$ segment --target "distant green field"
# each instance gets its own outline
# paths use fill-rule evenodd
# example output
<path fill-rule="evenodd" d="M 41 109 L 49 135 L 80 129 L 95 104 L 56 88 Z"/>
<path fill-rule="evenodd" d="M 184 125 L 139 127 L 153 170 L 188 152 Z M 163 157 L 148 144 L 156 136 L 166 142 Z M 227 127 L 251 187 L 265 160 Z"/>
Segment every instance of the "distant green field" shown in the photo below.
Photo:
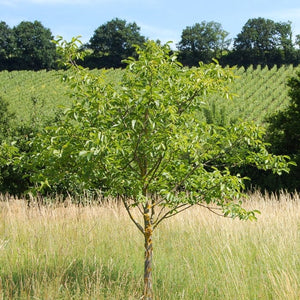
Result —
<path fill-rule="evenodd" d="M 251 66 L 246 70 L 242 67 L 236 70 L 238 77 L 230 87 L 230 91 L 237 95 L 231 100 L 225 100 L 212 95 L 208 101 L 212 111 L 215 109 L 217 114 L 222 110 L 228 120 L 234 120 L 241 119 L 247 121 L 253 121 L 259 124 L 263 123 L 265 117 L 277 111 L 281 110 L 287 106 L 289 102 L 287 83 L 288 78 L 292 76 L 296 73 L 297 69 L 292 66 L 283 66 L 279 68 L 275 67 L 268 69 L 268 66 L 262 69 L 259 65 L 255 70 Z"/>
<path fill-rule="evenodd" d="M 292 66 L 285 66 L 278 68 L 276 66 L 271 69 L 258 67 L 256 70 L 250 67 L 248 69 L 240 68 L 235 71 L 238 77 L 229 90 L 237 95 L 233 100 L 226 100 L 214 95 L 204 101 L 208 104 L 207 109 L 210 113 L 213 119 L 223 115 L 227 121 L 234 120 L 240 118 L 248 121 L 252 120 L 258 123 L 262 123 L 265 116 L 283 108 L 287 105 L 289 101 L 286 84 L 288 78 L 296 73 L 296 69 Z M 63 106 L 69 106 L 72 102 L 69 95 L 70 90 L 66 83 L 62 82 L 61 77 L 64 71 L 41 71 L 37 72 L 31 71 L 2 71 L 0 74 L 0 97 L 9 102 L 10 110 L 16 114 L 15 122 L 18 124 L 25 124 L 33 120 L 43 120 L 54 115 Z M 118 82 L 122 74 L 122 70 L 109 70 L 107 73 L 108 80 Z"/>
<path fill-rule="evenodd" d="M 0 72 L 0 97 L 4 100 L 8 101 L 10 111 L 15 113 L 15 124 L 26 124 L 30 122 L 34 119 L 37 121 L 42 121 L 55 115 L 55 113 L 63 108 L 71 105 L 72 101 L 69 95 L 71 91 L 67 84 L 61 80 L 65 71 L 48 71 L 43 70 L 38 72 L 32 71 L 11 71 L 13 72 L 4 71 Z M 107 73 L 108 80 L 120 80 L 121 70 L 109 70 Z"/>

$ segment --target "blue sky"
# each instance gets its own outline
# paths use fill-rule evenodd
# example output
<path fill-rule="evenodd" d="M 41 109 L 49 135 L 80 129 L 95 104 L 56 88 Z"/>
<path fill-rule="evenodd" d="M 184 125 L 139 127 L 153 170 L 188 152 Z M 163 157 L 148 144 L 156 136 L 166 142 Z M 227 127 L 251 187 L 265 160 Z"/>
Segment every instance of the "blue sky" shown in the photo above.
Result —
<path fill-rule="evenodd" d="M 223 29 L 229 32 L 232 39 L 241 31 L 244 24 L 251 18 L 262 17 L 283 22 L 291 21 L 294 36 L 300 33 L 300 0 L 222 0 L 208 0 L 204 1 L 200 0 L 106 0 L 0 0 L 0 21 L 4 21 L 11 27 L 17 25 L 22 21 L 41 21 L 44 26 L 50 29 L 54 36 L 60 35 L 69 40 L 73 36 L 82 35 L 82 42 L 87 42 L 99 26 L 117 17 L 130 22 L 136 22 L 141 29 L 141 34 L 151 39 L 159 39 L 163 42 L 172 41 L 176 44 L 180 39 L 182 31 L 185 27 L 204 21 L 213 21 L 221 23 Z"/>

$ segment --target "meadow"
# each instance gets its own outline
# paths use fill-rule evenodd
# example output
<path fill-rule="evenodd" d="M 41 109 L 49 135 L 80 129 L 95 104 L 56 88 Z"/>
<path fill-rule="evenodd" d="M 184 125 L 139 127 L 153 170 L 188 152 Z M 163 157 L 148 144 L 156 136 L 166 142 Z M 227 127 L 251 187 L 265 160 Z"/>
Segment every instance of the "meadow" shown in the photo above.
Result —
<path fill-rule="evenodd" d="M 143 238 L 128 217 L 123 206 L 113 200 L 97 204 L 82 206 L 71 204 L 53 204 L 28 207 L 24 200 L 1 195 L 0 208 L 0 299 L 139 299 L 143 286 Z M 194 207 L 161 224 L 154 233 L 154 288 L 157 299 L 300 299 L 300 195 L 281 194 L 279 198 L 273 196 L 263 196 L 258 192 L 249 196 L 245 203 L 245 207 L 259 209 L 261 213 L 256 222 L 234 220 L 217 216 L 201 207 Z"/>

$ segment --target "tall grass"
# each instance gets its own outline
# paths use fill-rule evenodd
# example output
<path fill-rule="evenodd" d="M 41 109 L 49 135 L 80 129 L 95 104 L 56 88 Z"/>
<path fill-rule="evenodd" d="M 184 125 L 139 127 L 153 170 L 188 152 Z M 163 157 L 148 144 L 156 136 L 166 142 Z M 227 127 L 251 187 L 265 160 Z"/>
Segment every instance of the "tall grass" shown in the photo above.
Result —
<path fill-rule="evenodd" d="M 27 208 L 25 201 L 2 197 L 0 207 L 0 299 L 136 299 L 140 297 L 143 284 L 143 237 L 131 222 L 122 206 L 113 201 L 102 205 L 91 205 L 86 207 L 57 205 Z M 157 299 L 300 299 L 300 200 L 299 195 L 290 196 L 283 193 L 279 199 L 272 197 L 263 197 L 258 192 L 245 202 L 246 207 L 259 209 L 262 213 L 257 222 L 245 222 L 219 217 L 197 206 L 163 223 L 154 233 L 154 288 Z"/>

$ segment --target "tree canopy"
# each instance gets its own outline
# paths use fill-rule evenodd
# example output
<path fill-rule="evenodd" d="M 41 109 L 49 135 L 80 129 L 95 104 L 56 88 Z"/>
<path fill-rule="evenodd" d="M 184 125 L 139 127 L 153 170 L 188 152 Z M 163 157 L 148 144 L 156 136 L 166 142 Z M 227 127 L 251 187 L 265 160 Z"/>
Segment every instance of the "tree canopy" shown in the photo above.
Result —
<path fill-rule="evenodd" d="M 273 20 L 262 18 L 252 18 L 254 19 L 249 19 L 243 27 L 241 32 L 237 36 L 234 41 L 234 47 L 233 56 L 237 64 L 247 66 L 251 64 L 256 65 L 260 64 L 263 65 L 272 65 L 276 64 L 280 65 L 284 63 L 293 63 L 295 55 L 292 38 L 291 22 L 274 22 Z"/>
<path fill-rule="evenodd" d="M 55 44 L 52 43 L 53 37 L 51 31 L 43 26 L 39 21 L 30 22 L 24 21 L 18 25 L 13 28 L 13 32 L 15 37 L 16 47 L 14 53 L 15 64 L 19 65 L 19 69 L 32 69 L 30 70 L 49 69 L 55 66 L 56 54 Z"/>
<path fill-rule="evenodd" d="M 14 48 L 14 38 L 12 29 L 4 22 L 2 22 L 4 21 L 0 22 L 0 59 L 6 59 L 11 55 Z"/>
<path fill-rule="evenodd" d="M 178 44 L 178 49 L 180 52 L 180 59 L 184 64 L 192 66 L 193 65 L 198 65 L 198 62 L 201 61 L 205 63 L 210 63 L 212 60 L 212 58 L 220 58 L 224 50 L 228 49 L 228 48 L 232 40 L 226 38 L 229 34 L 227 31 L 223 30 L 221 24 L 216 22 L 208 22 L 204 21 L 191 26 L 189 26 L 184 29 L 182 33 L 180 42 Z"/>
<path fill-rule="evenodd" d="M 142 45 L 146 39 L 140 33 L 140 29 L 135 22 L 131 23 L 128 23 L 124 20 L 116 18 L 100 26 L 96 29 L 87 46 L 89 48 L 94 52 L 90 59 L 90 65 L 87 64 L 90 67 L 99 67 L 97 68 L 106 67 L 120 67 L 125 65 L 122 64 L 122 60 L 130 56 L 134 56 L 135 52 L 135 48 L 134 45 Z M 91 64 L 94 59 L 94 66 Z"/>
<path fill-rule="evenodd" d="M 161 222 L 194 205 L 200 205 L 222 215 L 246 220 L 255 218 L 255 211 L 247 211 L 242 208 L 240 200 L 242 195 L 243 179 L 239 174 L 230 174 L 229 167 L 247 162 L 260 168 L 281 172 L 288 170 L 287 157 L 270 155 L 262 138 L 263 131 L 253 124 L 240 123 L 226 128 L 208 124 L 197 113 L 205 95 L 209 93 L 218 93 L 226 99 L 230 94 L 226 86 L 234 77 L 231 69 L 222 69 L 218 64 L 202 64 L 197 68 L 185 68 L 178 62 L 175 54 L 171 54 L 169 44 L 161 46 L 150 40 L 141 48 L 137 48 L 138 58 L 128 58 L 126 70 L 118 88 L 103 80 L 104 72 L 99 76 L 94 75 L 75 63 L 78 56 L 77 39 L 70 42 L 60 41 L 59 48 L 63 58 L 68 59 L 66 63 L 72 70 L 65 79 L 73 88 L 74 103 L 59 124 L 48 128 L 33 141 L 31 156 L 24 159 L 32 167 L 31 179 L 43 189 L 50 190 L 60 185 L 72 190 L 79 187 L 100 189 L 106 196 L 118 197 L 123 203 L 131 219 L 145 239 L 144 299 L 152 299 L 152 233 Z M 141 214 L 136 218 L 134 211 Z"/>

